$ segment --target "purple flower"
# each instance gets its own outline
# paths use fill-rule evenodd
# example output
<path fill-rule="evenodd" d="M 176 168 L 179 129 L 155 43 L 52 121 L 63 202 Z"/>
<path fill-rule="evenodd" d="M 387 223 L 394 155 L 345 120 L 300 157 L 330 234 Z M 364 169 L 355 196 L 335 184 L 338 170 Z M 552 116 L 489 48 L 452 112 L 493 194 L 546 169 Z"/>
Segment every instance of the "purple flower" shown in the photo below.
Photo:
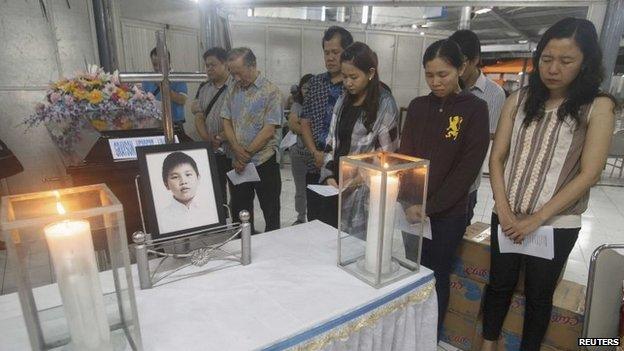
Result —
<path fill-rule="evenodd" d="M 50 102 L 53 104 L 55 104 L 61 100 L 61 94 L 60 94 L 57 92 L 52 92 L 50 95 Z"/>
<path fill-rule="evenodd" d="M 75 101 L 74 102 L 74 98 L 70 95 L 66 95 L 63 97 L 63 101 L 67 107 L 69 107 L 73 105 Z"/>

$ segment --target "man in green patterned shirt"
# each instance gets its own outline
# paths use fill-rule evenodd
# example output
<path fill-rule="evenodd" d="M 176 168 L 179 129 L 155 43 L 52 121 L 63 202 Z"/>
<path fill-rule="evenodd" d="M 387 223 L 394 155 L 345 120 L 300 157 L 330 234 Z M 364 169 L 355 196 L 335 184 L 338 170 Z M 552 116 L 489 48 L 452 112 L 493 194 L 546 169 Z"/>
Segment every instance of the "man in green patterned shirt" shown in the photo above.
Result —
<path fill-rule="evenodd" d="M 224 132 L 231 149 L 232 166 L 239 174 L 251 163 L 256 168 L 260 178 L 260 182 L 247 182 L 232 186 L 232 207 L 234 220 L 239 221 L 238 212 L 244 209 L 251 213 L 253 222 L 253 207 L 254 191 L 257 195 L 266 223 L 265 231 L 280 229 L 280 204 L 281 182 L 279 166 L 276 160 L 279 142 L 277 134 L 282 123 L 283 113 L 281 102 L 281 94 L 278 88 L 264 77 L 256 68 L 256 57 L 249 48 L 234 48 L 228 54 L 228 67 L 236 82 L 232 88 L 227 91 L 221 113 L 224 123 Z"/>

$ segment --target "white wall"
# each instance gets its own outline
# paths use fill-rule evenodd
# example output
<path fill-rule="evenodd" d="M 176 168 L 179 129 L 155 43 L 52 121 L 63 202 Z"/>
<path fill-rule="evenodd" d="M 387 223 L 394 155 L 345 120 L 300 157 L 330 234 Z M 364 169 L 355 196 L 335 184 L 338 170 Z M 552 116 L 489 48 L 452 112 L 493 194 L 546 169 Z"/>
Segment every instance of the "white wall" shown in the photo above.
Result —
<path fill-rule="evenodd" d="M 116 31 L 118 52 L 120 60 L 120 70 L 131 71 L 151 71 L 151 65 L 149 59 L 149 52 L 155 45 L 155 31 L 165 29 L 168 47 L 171 53 L 173 70 L 182 71 L 195 71 L 201 68 L 200 64 L 201 50 L 199 37 L 200 17 L 200 12 L 197 4 L 188 0 L 135 0 L 129 1 L 115 0 Z"/>
<path fill-rule="evenodd" d="M 85 69 L 85 63 L 98 63 L 97 48 L 92 15 L 91 0 L 79 0 L 59 1 L 45 0 L 47 20 L 38 1 L 0 1 L 0 38 L 3 48 L 0 52 L 0 139 L 6 142 L 25 167 L 25 172 L 3 181 L 3 191 L 13 194 L 57 188 L 66 183 L 64 166 L 58 154 L 56 147 L 49 138 L 45 127 L 39 127 L 26 132 L 23 122 L 25 118 L 34 112 L 35 104 L 44 98 L 48 83 L 66 75 L 72 75 L 75 71 Z M 47 178 L 61 181 L 43 181 Z"/>

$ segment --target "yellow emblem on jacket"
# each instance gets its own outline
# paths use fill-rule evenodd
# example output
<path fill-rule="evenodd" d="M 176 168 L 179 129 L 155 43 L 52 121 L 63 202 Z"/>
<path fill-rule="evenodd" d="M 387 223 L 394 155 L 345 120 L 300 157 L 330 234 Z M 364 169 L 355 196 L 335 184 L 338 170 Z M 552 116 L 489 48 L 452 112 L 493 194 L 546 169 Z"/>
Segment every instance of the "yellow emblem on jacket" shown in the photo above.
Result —
<path fill-rule="evenodd" d="M 448 139 L 453 138 L 451 139 L 456 140 L 459 135 L 460 129 L 461 124 L 463 120 L 463 118 L 459 116 L 452 116 L 454 117 L 449 117 L 449 126 L 447 127 L 445 137 Z"/>

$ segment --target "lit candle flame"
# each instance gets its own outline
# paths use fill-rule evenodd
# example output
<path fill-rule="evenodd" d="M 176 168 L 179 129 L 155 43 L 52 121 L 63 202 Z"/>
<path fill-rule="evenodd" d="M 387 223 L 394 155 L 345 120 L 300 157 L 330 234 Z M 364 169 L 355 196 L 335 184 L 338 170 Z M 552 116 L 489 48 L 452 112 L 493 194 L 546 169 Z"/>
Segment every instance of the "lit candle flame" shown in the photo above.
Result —
<path fill-rule="evenodd" d="M 66 209 L 65 211 L 64 207 L 60 201 L 60 194 L 58 191 L 54 191 L 54 194 L 57 200 L 56 204 L 57 212 L 61 215 L 67 214 L 66 213 Z"/>
<path fill-rule="evenodd" d="M 62 215 L 66 214 L 66 212 L 62 204 L 60 203 L 62 202 L 57 202 L 56 205 L 57 210 L 60 215 Z"/>

